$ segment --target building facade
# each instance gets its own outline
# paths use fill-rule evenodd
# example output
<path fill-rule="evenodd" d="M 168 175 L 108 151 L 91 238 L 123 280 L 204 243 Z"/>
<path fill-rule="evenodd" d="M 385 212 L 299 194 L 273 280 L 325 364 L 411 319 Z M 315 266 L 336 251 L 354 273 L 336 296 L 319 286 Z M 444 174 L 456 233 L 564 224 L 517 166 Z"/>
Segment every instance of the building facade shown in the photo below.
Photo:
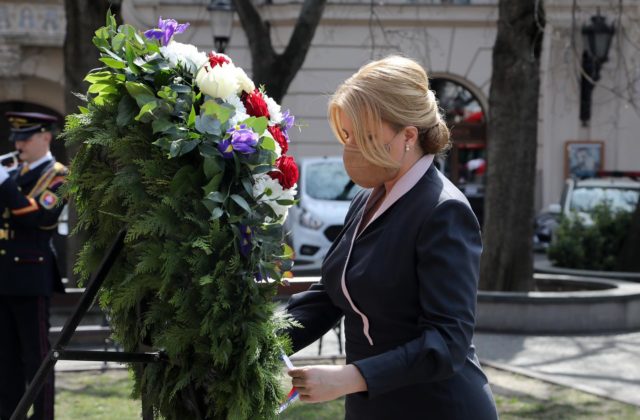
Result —
<path fill-rule="evenodd" d="M 329 1 L 303 67 L 293 81 L 283 102 L 297 117 L 301 130 L 292 134 L 291 152 L 295 157 L 337 155 L 342 151 L 329 128 L 326 115 L 328 97 L 340 83 L 369 60 L 392 54 L 403 54 L 415 58 L 427 68 L 447 118 L 453 128 L 454 147 L 445 165 L 448 175 L 460 183 L 481 182 L 487 140 L 485 118 L 488 113 L 488 100 L 492 69 L 492 53 L 498 15 L 497 0 L 393 0 L 383 3 L 354 1 Z M 585 146 L 603 169 L 637 171 L 640 149 L 640 5 L 630 1 L 584 0 L 577 7 L 572 0 L 547 0 L 541 71 L 536 193 L 536 211 L 558 200 L 575 151 Z M 0 0 L 0 111 L 19 105 L 62 113 L 64 108 L 64 77 L 62 53 L 65 23 L 63 1 L 20 2 Z M 192 23 L 188 32 L 175 38 L 207 50 L 213 46 L 207 0 L 124 0 L 121 5 L 122 20 L 141 29 L 155 27 L 159 16 Z M 579 118 L 581 53 L 584 48 L 579 29 L 599 8 L 609 22 L 616 20 L 616 30 L 609 54 L 593 93 L 591 122 L 584 128 Z M 299 12 L 300 2 L 276 0 L 260 6 L 260 12 L 270 23 L 274 45 L 282 51 L 288 41 Z M 227 53 L 250 74 L 251 63 L 247 40 L 236 18 Z M 0 125 L 0 133 L 5 133 L 6 127 Z M 0 152 L 7 152 L 3 143 Z M 515 96 L 519 87 L 513 86 Z"/>

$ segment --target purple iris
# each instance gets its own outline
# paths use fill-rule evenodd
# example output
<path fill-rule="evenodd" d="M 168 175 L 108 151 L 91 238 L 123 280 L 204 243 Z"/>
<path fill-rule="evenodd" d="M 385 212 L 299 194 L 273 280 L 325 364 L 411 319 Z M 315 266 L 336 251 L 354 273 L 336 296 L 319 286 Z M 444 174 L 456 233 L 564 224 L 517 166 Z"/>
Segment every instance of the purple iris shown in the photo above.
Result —
<path fill-rule="evenodd" d="M 233 155 L 233 150 L 245 154 L 250 154 L 255 152 L 255 146 L 257 145 L 259 136 L 244 124 L 241 125 L 230 128 L 227 132 L 231 137 L 221 141 L 218 146 L 218 150 L 222 153 L 224 158 L 231 158 Z"/>
<path fill-rule="evenodd" d="M 240 224 L 239 228 L 240 232 L 240 252 L 244 257 L 248 256 L 251 250 L 252 246 L 252 237 L 253 235 L 250 226 Z"/>
<path fill-rule="evenodd" d="M 160 16 L 158 23 L 158 28 L 155 28 L 145 31 L 144 34 L 148 39 L 157 39 L 161 40 L 161 44 L 165 46 L 170 42 L 173 35 L 176 34 L 182 33 L 189 27 L 189 23 L 182 24 L 178 24 L 176 20 L 172 19 L 168 19 L 164 20 Z"/>
<path fill-rule="evenodd" d="M 290 110 L 286 110 L 282 115 L 283 119 L 280 125 L 282 134 L 283 134 L 287 141 L 288 143 L 290 140 L 288 134 L 288 130 L 293 127 L 295 119 L 295 118 L 292 114 L 291 116 Z"/>

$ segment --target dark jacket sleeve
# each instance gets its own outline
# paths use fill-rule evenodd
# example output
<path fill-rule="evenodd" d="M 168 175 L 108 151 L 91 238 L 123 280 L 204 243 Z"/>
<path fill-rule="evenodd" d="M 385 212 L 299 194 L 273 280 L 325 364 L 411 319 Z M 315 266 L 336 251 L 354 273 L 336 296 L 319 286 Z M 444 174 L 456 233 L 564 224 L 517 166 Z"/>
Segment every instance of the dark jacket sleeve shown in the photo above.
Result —
<path fill-rule="evenodd" d="M 24 195 L 19 189 L 15 182 L 11 177 L 0 185 L 0 208 L 7 208 L 11 211 L 13 223 L 18 226 L 26 228 L 52 229 L 56 225 L 64 204 L 58 193 L 58 191 L 64 181 L 66 173 L 60 171 L 51 181 L 45 190 L 37 196 L 32 198 Z"/>
<path fill-rule="evenodd" d="M 321 283 L 315 283 L 307 291 L 293 295 L 290 299 L 287 306 L 287 312 L 295 320 L 301 324 L 302 328 L 296 327 L 289 329 L 287 332 L 292 342 L 292 349 L 294 353 L 306 347 L 322 336 L 334 326 L 339 321 L 342 316 L 342 311 L 333 304 Z"/>
<path fill-rule="evenodd" d="M 417 279 L 419 286 L 420 315 L 418 322 L 423 332 L 421 336 L 392 350 L 354 363 L 366 381 L 370 398 L 397 388 L 417 383 L 443 380 L 453 375 L 464 365 L 471 343 L 474 328 L 480 255 L 482 247 L 479 225 L 471 209 L 465 203 L 455 200 L 448 200 L 439 204 L 420 228 L 416 245 L 417 261 Z"/>
<path fill-rule="evenodd" d="M 302 325 L 302 328 L 292 328 L 286 331 L 292 342 L 292 348 L 294 353 L 302 349 L 321 337 L 340 320 L 343 314 L 341 310 L 335 306 L 324 289 L 324 285 L 320 282 L 313 285 L 305 292 L 292 295 L 285 310 L 295 320 Z M 366 202 L 367 191 L 361 191 L 354 198 L 345 218 L 345 227 L 352 223 L 358 208 Z M 332 245 L 328 252 L 330 253 L 335 245 Z"/>

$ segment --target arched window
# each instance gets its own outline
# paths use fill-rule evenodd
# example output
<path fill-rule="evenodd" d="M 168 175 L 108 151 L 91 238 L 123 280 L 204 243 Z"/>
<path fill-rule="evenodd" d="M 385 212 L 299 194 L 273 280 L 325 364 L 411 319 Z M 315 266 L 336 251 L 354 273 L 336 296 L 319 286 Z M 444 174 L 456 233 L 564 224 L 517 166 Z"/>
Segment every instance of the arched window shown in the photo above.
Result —
<path fill-rule="evenodd" d="M 462 190 L 468 198 L 478 218 L 482 222 L 482 210 L 484 198 L 484 186 L 487 163 L 486 158 L 486 113 L 477 97 L 467 88 L 458 82 L 444 77 L 430 79 L 431 90 L 434 90 L 447 123 L 451 131 L 452 147 L 446 159 L 440 161 L 440 167 L 444 174 Z"/>

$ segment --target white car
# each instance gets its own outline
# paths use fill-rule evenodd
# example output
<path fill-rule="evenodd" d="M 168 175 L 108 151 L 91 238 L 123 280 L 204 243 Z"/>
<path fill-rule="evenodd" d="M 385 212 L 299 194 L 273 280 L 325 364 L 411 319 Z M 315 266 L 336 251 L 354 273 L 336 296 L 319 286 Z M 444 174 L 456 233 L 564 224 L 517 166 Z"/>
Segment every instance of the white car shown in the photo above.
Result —
<path fill-rule="evenodd" d="M 551 204 L 546 212 L 538 216 L 536 220 L 536 233 L 534 237 L 534 249 L 543 250 L 547 248 L 552 239 L 553 233 L 559 223 L 560 216 L 576 215 L 585 224 L 590 226 L 593 222 L 591 214 L 597 205 L 607 203 L 614 212 L 622 211 L 627 212 L 633 212 L 640 198 L 640 183 L 634 174 L 619 176 L 615 173 L 609 173 L 603 172 L 603 177 L 582 179 L 567 179 L 561 198 L 560 203 Z"/>
<path fill-rule="evenodd" d="M 345 171 L 341 157 L 318 157 L 314 158 L 304 158 L 299 161 L 300 178 L 298 184 L 298 204 L 290 209 L 285 225 L 287 241 L 294 249 L 295 257 L 294 271 L 319 270 L 323 260 L 331 244 L 342 229 L 345 217 L 352 199 L 361 188 L 352 182 Z"/>

